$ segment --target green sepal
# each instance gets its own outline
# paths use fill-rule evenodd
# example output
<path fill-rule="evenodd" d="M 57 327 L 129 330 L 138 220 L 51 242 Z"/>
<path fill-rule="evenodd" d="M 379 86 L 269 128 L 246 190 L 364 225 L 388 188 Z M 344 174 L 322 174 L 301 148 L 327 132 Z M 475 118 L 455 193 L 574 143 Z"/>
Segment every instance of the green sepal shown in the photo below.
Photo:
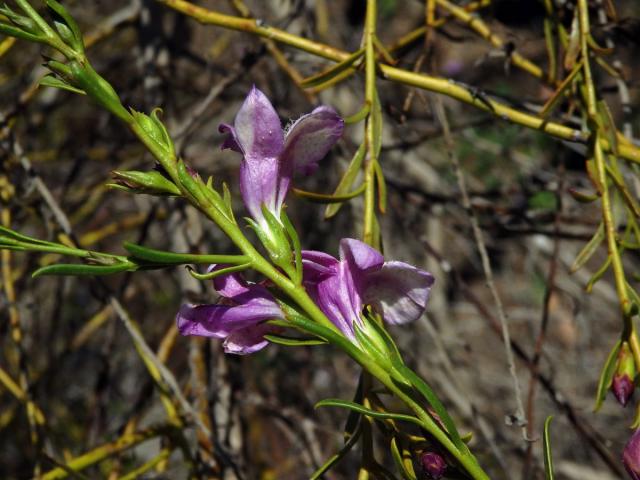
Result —
<path fill-rule="evenodd" d="M 237 223 L 235 217 L 233 210 L 232 200 L 230 191 L 225 181 L 222 184 L 223 194 L 222 199 L 226 210 L 227 216 L 235 225 Z"/>
<path fill-rule="evenodd" d="M 285 211 L 282 209 L 281 216 L 281 220 L 284 226 L 290 241 L 293 247 L 295 270 L 296 273 L 294 278 L 291 278 L 296 285 L 302 284 L 303 273 L 303 269 L 301 251 L 301 245 L 298 234 Z"/>
<path fill-rule="evenodd" d="M 170 195 L 177 196 L 181 194 L 180 190 L 172 181 L 168 179 L 157 170 L 147 171 L 148 172 L 138 171 L 113 171 L 112 174 L 116 180 L 116 184 L 109 184 L 109 186 L 126 190 L 135 193 L 141 193 L 157 195 Z"/>
<path fill-rule="evenodd" d="M 81 32 L 78 25 L 73 17 L 68 12 L 65 7 L 55 0 L 46 0 L 46 4 L 52 14 L 58 19 L 54 21 L 54 25 L 63 40 L 70 46 L 74 48 L 77 53 L 84 54 L 84 44 Z"/>
<path fill-rule="evenodd" d="M 75 93 L 77 94 L 86 95 L 86 92 L 69 84 L 57 77 L 53 75 L 47 75 L 40 79 L 39 84 L 40 86 L 57 88 L 63 90 Z"/>
<path fill-rule="evenodd" d="M 612 384 L 613 376 L 616 370 L 618 354 L 622 345 L 622 341 L 618 340 L 609 354 L 601 372 L 597 389 L 594 410 L 595 413 L 600 409 L 606 397 L 608 391 Z"/>
<path fill-rule="evenodd" d="M 545 480 L 554 480 L 553 462 L 550 438 L 550 426 L 553 416 L 548 416 L 545 421 L 544 425 L 543 442 L 544 456 L 543 454 L 545 473 Z"/>
<path fill-rule="evenodd" d="M 295 266 L 295 256 L 285 228 L 263 203 L 262 208 L 263 216 L 266 222 L 266 226 L 261 225 L 251 218 L 244 218 L 254 231 L 267 251 L 272 262 L 277 266 L 284 270 L 290 278 L 296 279 L 298 275 Z"/>
<path fill-rule="evenodd" d="M 142 129 L 151 140 L 155 143 L 157 147 L 161 149 L 165 155 L 171 158 L 175 156 L 174 146 L 170 136 L 166 128 L 158 116 L 158 112 L 162 111 L 161 109 L 157 108 L 152 111 L 151 115 L 146 115 L 145 113 L 136 111 L 132 108 L 130 108 L 131 113 L 135 121 Z"/>
<path fill-rule="evenodd" d="M 105 265 L 64 264 L 59 264 L 42 267 L 32 273 L 32 277 L 35 278 L 45 275 L 61 275 L 84 276 L 101 276 L 130 271 L 135 271 L 139 269 L 139 265 L 131 262 L 123 262 L 118 264 L 105 266 Z"/>

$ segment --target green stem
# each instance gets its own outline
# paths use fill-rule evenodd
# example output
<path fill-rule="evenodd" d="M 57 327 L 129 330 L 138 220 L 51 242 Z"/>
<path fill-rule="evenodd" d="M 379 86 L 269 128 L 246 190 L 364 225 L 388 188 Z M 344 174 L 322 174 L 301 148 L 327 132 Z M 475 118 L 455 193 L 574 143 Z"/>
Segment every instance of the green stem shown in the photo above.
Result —
<path fill-rule="evenodd" d="M 364 199 L 364 223 L 363 240 L 370 245 L 377 246 L 379 242 L 375 235 L 374 224 L 376 220 L 375 215 L 375 190 L 374 167 L 376 160 L 375 142 L 374 135 L 375 135 L 372 115 L 376 94 L 376 66 L 375 43 L 377 11 L 376 0 L 367 0 L 366 20 L 364 33 L 365 53 L 365 102 L 369 109 L 365 127 L 365 143 L 367 154 L 364 175 L 364 184 L 365 188 Z"/>
<path fill-rule="evenodd" d="M 420 420 L 424 429 L 428 431 L 460 464 L 474 480 L 489 480 L 488 476 L 480 466 L 475 458 L 467 449 L 463 452 L 458 450 L 447 434 L 431 417 L 419 403 L 396 383 L 390 375 L 388 370 L 374 361 L 372 357 L 358 348 L 355 344 L 338 332 L 332 331 L 328 332 L 321 326 L 295 316 L 291 321 L 302 329 L 327 340 L 340 348 L 357 362 L 370 374 L 376 378 L 412 410 Z"/>

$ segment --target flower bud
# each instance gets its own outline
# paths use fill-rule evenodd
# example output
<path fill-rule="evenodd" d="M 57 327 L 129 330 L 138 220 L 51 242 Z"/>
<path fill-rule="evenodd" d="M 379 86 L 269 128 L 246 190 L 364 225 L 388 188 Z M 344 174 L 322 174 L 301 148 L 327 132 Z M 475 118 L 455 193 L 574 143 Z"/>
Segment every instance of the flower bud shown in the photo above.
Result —
<path fill-rule="evenodd" d="M 427 479 L 434 480 L 438 480 L 442 478 L 447 469 L 447 465 L 443 457 L 439 454 L 435 452 L 428 452 L 423 452 L 420 458 L 420 463 L 423 471 Z"/>
<path fill-rule="evenodd" d="M 616 370 L 613 376 L 611 390 L 618 401 L 624 408 L 630 399 L 634 391 L 635 363 L 628 343 L 625 340 L 622 344 L 618 354 Z"/>
<path fill-rule="evenodd" d="M 162 111 L 157 108 L 152 111 L 151 115 L 147 115 L 141 112 L 137 112 L 131 108 L 131 112 L 136 122 L 141 128 L 149 139 L 154 143 L 156 147 L 163 151 L 164 154 L 170 157 L 175 156 L 174 146 L 172 141 L 166 128 L 157 114 Z"/>
<path fill-rule="evenodd" d="M 112 187 L 135 193 L 143 193 L 157 195 L 179 195 L 180 191 L 177 186 L 159 172 L 155 171 L 141 172 L 143 171 L 113 171 L 112 173 L 116 182 L 108 185 Z"/>
<path fill-rule="evenodd" d="M 633 434 L 624 449 L 622 457 L 623 464 L 630 476 L 632 480 L 640 480 L 640 428 L 633 433 Z"/>

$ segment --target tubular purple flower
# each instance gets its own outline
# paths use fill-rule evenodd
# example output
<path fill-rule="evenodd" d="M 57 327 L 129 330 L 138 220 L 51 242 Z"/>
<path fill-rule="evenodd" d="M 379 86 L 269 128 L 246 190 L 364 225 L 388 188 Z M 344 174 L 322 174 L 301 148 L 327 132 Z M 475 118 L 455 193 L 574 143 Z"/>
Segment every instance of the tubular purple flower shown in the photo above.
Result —
<path fill-rule="evenodd" d="M 283 131 L 278 115 L 266 96 L 254 86 L 249 93 L 237 114 L 233 126 L 224 123 L 219 126 L 219 131 L 230 135 L 221 146 L 243 153 L 243 159 L 240 172 L 240 185 L 242 197 L 251 216 L 266 230 L 268 229 L 262 210 L 262 204 L 278 219 L 295 170 L 308 175 L 316 170 L 319 162 L 328 152 L 342 134 L 344 123 L 341 117 L 329 106 L 321 106 L 300 118 Z"/>
<path fill-rule="evenodd" d="M 361 324 L 361 315 L 364 305 L 369 305 L 387 321 L 392 324 L 403 324 L 418 319 L 424 311 L 434 279 L 431 274 L 406 263 L 394 261 L 384 262 L 383 256 L 377 251 L 363 242 L 353 239 L 343 239 L 340 243 L 340 260 L 327 254 L 315 251 L 302 251 L 304 285 L 322 310 L 343 334 L 355 342 L 354 323 Z"/>
<path fill-rule="evenodd" d="M 640 429 L 637 429 L 633 434 L 624 449 L 622 457 L 623 464 L 630 476 L 631 480 L 640 480 Z"/>
<path fill-rule="evenodd" d="M 229 274 L 214 279 L 214 288 L 223 298 L 220 304 L 204 305 L 194 305 L 186 304 L 181 307 L 176 318 L 179 331 L 183 335 L 191 335 L 211 337 L 225 339 L 223 345 L 225 352 L 244 355 L 252 353 L 265 347 L 269 342 L 263 338 L 265 334 L 276 331 L 275 327 L 265 324 L 265 320 L 276 319 L 284 319 L 283 313 L 272 295 L 263 285 L 245 282 L 239 274 Z M 217 266 L 213 269 L 220 269 L 224 266 Z"/>

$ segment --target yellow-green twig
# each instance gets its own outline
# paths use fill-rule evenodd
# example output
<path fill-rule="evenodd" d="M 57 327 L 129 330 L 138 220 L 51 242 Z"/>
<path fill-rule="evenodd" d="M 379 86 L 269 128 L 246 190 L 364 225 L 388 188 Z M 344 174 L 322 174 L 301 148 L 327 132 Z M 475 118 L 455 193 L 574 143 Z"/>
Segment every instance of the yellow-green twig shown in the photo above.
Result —
<path fill-rule="evenodd" d="M 492 99 L 480 99 L 470 88 L 447 79 L 408 71 L 388 65 L 381 64 L 379 68 L 384 78 L 395 82 L 413 86 L 445 95 L 484 110 L 506 121 L 547 133 L 554 137 L 569 141 L 586 142 L 588 136 L 579 130 L 554 122 L 548 122 L 535 115 L 523 112 Z M 351 54 L 339 49 L 285 32 L 276 28 L 260 24 L 254 19 L 246 19 L 218 13 L 195 5 L 184 0 L 156 0 L 159 2 L 194 19 L 199 22 L 245 32 L 269 38 L 323 58 L 337 62 L 344 60 Z M 619 146 L 619 156 L 640 164 L 640 149 L 629 143 L 624 143 Z M 606 152 L 611 150 L 608 140 L 602 139 L 601 143 Z"/>

